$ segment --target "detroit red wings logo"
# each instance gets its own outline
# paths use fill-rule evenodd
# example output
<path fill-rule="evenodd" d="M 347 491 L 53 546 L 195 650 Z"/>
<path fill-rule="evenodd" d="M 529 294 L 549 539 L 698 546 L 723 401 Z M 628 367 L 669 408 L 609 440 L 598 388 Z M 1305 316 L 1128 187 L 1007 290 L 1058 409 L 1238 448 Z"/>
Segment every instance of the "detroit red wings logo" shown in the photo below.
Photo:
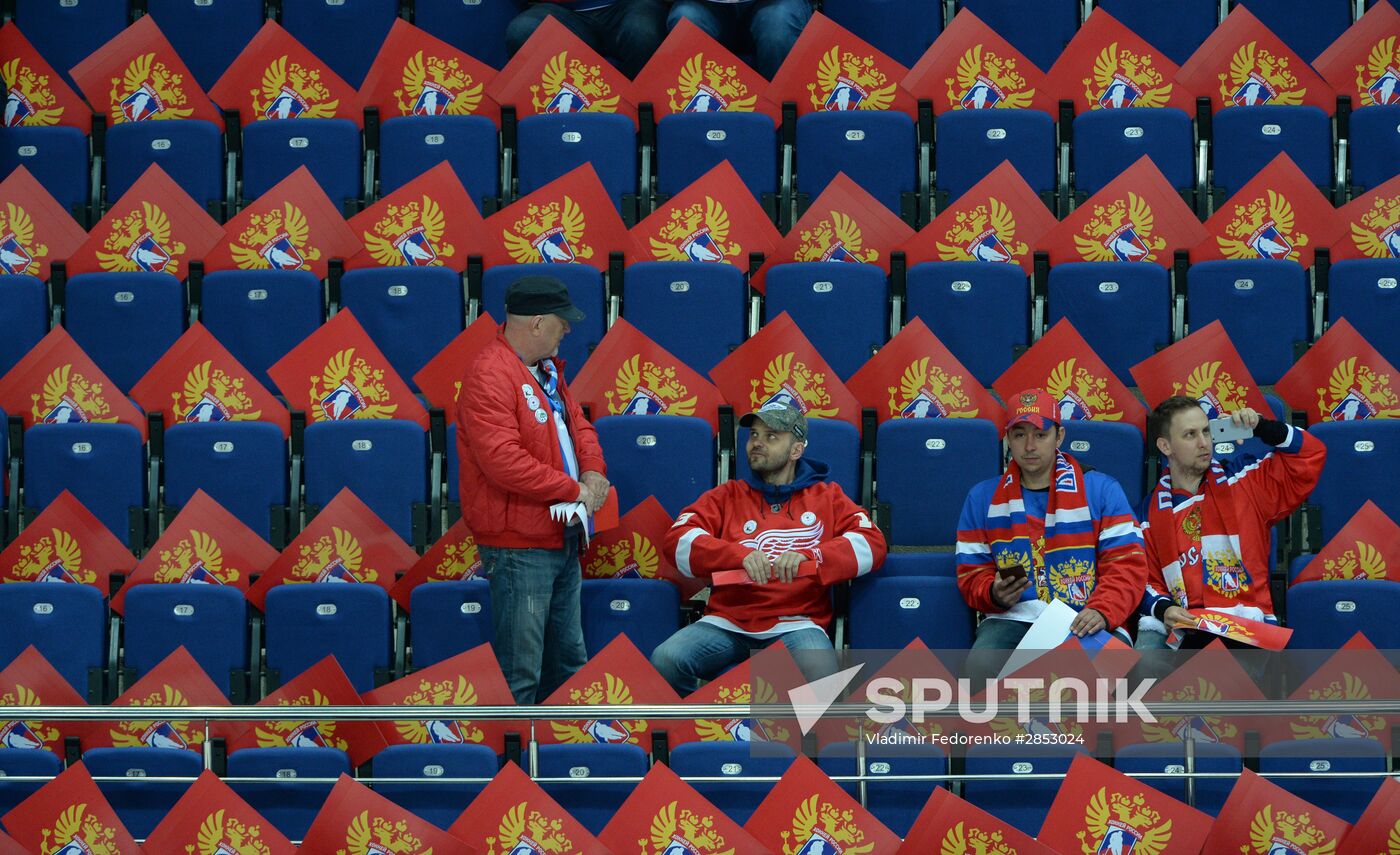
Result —
<path fill-rule="evenodd" d="M 817 546 L 823 539 L 825 529 L 823 523 L 815 520 L 811 511 L 802 515 L 803 527 L 787 529 L 775 529 L 762 532 L 740 542 L 744 547 L 760 551 L 771 561 L 786 552 L 806 550 Z"/>

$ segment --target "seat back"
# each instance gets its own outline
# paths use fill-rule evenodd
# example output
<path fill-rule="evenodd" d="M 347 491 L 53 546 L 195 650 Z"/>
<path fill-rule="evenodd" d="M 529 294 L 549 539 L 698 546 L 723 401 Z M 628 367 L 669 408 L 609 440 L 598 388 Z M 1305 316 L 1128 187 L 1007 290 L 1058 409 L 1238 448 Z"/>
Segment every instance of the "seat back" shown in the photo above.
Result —
<path fill-rule="evenodd" d="M 690 785 L 737 824 L 745 824 L 759 804 L 773 788 L 773 783 L 765 781 L 744 781 L 745 777 L 777 777 L 784 774 L 793 761 L 793 756 L 773 751 L 779 756 L 755 755 L 747 742 L 686 742 L 671 749 L 670 767 L 678 776 L 723 777 L 724 781 L 717 783 L 696 781 Z M 778 743 L 769 746 L 777 750 Z"/>
<path fill-rule="evenodd" d="M 261 27 L 265 18 L 264 10 L 255 3 L 203 3 L 186 0 L 147 0 L 147 10 L 205 92 L 212 88 L 233 61 Z"/>
<path fill-rule="evenodd" d="M 636 126 L 631 118 L 622 114 L 570 112 L 527 116 L 518 122 L 518 189 L 521 196 L 527 195 L 585 163 L 591 163 L 608 195 L 621 211 L 623 194 L 636 194 L 638 183 L 636 156 Z"/>
<path fill-rule="evenodd" d="M 778 189 L 777 135 L 773 120 L 764 113 L 725 112 L 678 112 L 664 117 L 657 123 L 657 178 L 659 191 L 668 196 L 676 194 L 721 162 L 728 160 L 748 188 L 761 200 L 764 193 L 776 193 Z"/>
<path fill-rule="evenodd" d="M 593 835 L 599 835 L 637 785 L 633 783 L 592 783 L 587 779 L 605 777 L 641 777 L 646 775 L 649 762 L 647 752 L 639 746 L 627 744 L 565 745 L 539 745 L 537 770 L 541 777 L 574 779 L 580 783 L 544 784 L 544 790 Z"/>
<path fill-rule="evenodd" d="M 462 276 L 453 269 L 442 266 L 401 266 L 384 268 L 367 268 L 347 272 L 341 281 L 342 305 L 351 311 L 396 371 L 406 382 L 413 384 L 412 377 L 463 329 L 464 317 Z"/>
<path fill-rule="evenodd" d="M 7 177 L 17 166 L 23 166 L 65 210 L 72 212 L 75 206 L 86 205 L 89 200 L 89 141 L 80 129 L 65 126 L 36 127 L 0 127 L 0 178 Z"/>
<path fill-rule="evenodd" d="M 1078 29 L 1080 8 L 1076 0 L 1052 0 L 1046 3 L 1039 0 L 963 0 L 962 7 L 969 9 L 1043 71 L 1048 71 Z"/>
<path fill-rule="evenodd" d="M 881 751 L 875 746 L 866 757 L 865 770 L 867 776 L 865 805 L 875 818 L 900 837 L 906 837 L 927 801 L 932 790 L 941 785 L 935 781 L 898 781 L 880 780 L 885 776 L 944 775 L 948 770 L 948 760 L 942 749 L 934 745 L 901 745 L 897 749 Z M 822 747 L 818 760 L 819 767 L 829 776 L 855 776 L 859 769 L 853 743 L 838 743 Z M 840 784 L 853 798 L 859 799 L 859 787 L 853 782 Z"/>
<path fill-rule="evenodd" d="M 499 159 L 499 132 L 493 120 L 483 116 L 406 116 L 386 119 L 380 127 L 380 194 L 388 195 L 442 161 L 447 160 L 477 206 L 481 209 L 483 197 L 497 198 L 500 190 Z"/>
<path fill-rule="evenodd" d="M 17 363 L 49 332 L 47 285 L 35 276 L 21 274 L 6 276 L 5 288 L 0 293 L 0 329 L 6 330 L 6 335 L 0 338 L 0 376 L 4 376 Z M 0 247 L 0 263 L 4 262 L 8 251 Z M 25 259 L 21 257 L 14 260 L 14 264 L 26 264 Z"/>
<path fill-rule="evenodd" d="M 422 778 L 425 783 L 375 783 L 374 791 L 440 828 L 446 829 L 454 823 L 463 810 L 485 787 L 485 781 L 494 777 L 499 767 L 499 759 L 490 746 L 474 744 L 423 744 L 419 745 L 390 745 L 373 757 L 373 769 L 376 776 L 390 778 Z M 436 783 L 434 778 L 483 778 L 482 783 Z"/>
<path fill-rule="evenodd" d="M 1091 468 L 1113 477 L 1121 486 L 1130 503 L 1135 504 L 1145 493 L 1143 434 L 1133 425 L 1118 423 L 1081 420 L 1064 420 L 1065 438 L 1061 448 L 1072 455 L 1086 468 Z"/>
<path fill-rule="evenodd" d="M 847 496 L 857 503 L 861 502 L 861 486 L 860 435 L 855 425 L 843 420 L 810 418 L 808 422 L 807 449 L 803 455 L 829 466 L 828 480 L 840 486 Z M 751 473 L 746 452 L 750 429 L 740 427 L 737 433 L 735 458 L 738 478 L 746 478 Z"/>
<path fill-rule="evenodd" d="M 1238 4 L 1248 9 L 1305 62 L 1311 63 L 1352 25 L 1353 17 L 1352 3 L 1347 0 L 1239 0 Z"/>
<path fill-rule="evenodd" d="M 1258 259 L 1201 262 L 1190 267 L 1187 285 L 1187 317 L 1191 329 L 1199 329 L 1216 320 L 1220 320 L 1255 382 L 1267 385 L 1275 384 L 1293 365 L 1295 342 L 1309 341 L 1309 311 L 1307 273 L 1296 261 Z"/>
<path fill-rule="evenodd" d="M 1400 582 L 1350 579 L 1302 582 L 1288 587 L 1287 602 L 1289 625 L 1295 630 L 1289 642 L 1289 648 L 1328 650 L 1338 649 L 1357 632 L 1363 632 L 1371 643 L 1382 650 L 1395 649 L 1400 643 L 1400 629 L 1394 621 L 1394 609 L 1400 606 Z"/>
<path fill-rule="evenodd" d="M 743 270 L 731 264 L 662 261 L 633 263 L 626 270 L 623 289 L 623 317 L 687 365 L 704 376 L 744 340 L 747 321 L 747 292 Z"/>
<path fill-rule="evenodd" d="M 1397 243 L 1392 251 L 1397 257 L 1386 259 L 1363 259 L 1339 261 L 1331 267 L 1328 285 L 1328 314 L 1331 324 L 1344 317 L 1392 366 L 1400 362 L 1400 337 L 1393 336 L 1393 331 L 1400 327 L 1400 280 L 1400 237 L 1395 233 L 1390 236 Z"/>
<path fill-rule="evenodd" d="M 294 121 L 257 121 L 243 127 L 243 164 L 242 199 L 254 200 L 302 166 L 306 167 L 335 206 L 340 209 L 347 199 L 358 199 L 362 194 L 363 180 L 360 130 L 353 121 L 346 119 L 318 119 L 298 118 Z"/>
<path fill-rule="evenodd" d="M 1259 773 L 1310 773 L 1303 776 L 1274 779 L 1278 785 L 1319 809 L 1350 823 L 1356 823 L 1380 786 L 1388 768 L 1387 753 L 1383 744 L 1375 739 L 1333 738 L 1293 740 L 1264 745 L 1260 750 Z M 1361 774 L 1366 777 L 1347 777 L 1347 773 Z"/>
<path fill-rule="evenodd" d="M 281 22 L 287 30 L 353 88 L 359 89 L 399 11 L 396 0 L 340 0 L 333 5 L 316 0 L 283 0 Z"/>
<path fill-rule="evenodd" d="M 1181 801 L 1186 803 L 1186 762 L 1184 745 L 1180 743 L 1134 743 L 1116 748 L 1113 764 L 1118 771 L 1131 775 L 1135 773 L 1171 773 L 1178 778 L 1145 777 L 1141 779 L 1144 783 Z M 1197 772 L 1238 774 L 1242 768 L 1242 761 L 1238 750 L 1228 744 L 1200 741 L 1194 742 L 1194 768 Z M 1200 777 L 1195 782 L 1193 807 L 1213 816 L 1218 814 L 1235 782 L 1235 779 Z"/>
<path fill-rule="evenodd" d="M 483 294 L 481 308 L 496 318 L 505 318 L 505 295 L 511 283 L 524 276 L 545 274 L 559 278 L 565 283 L 572 304 L 585 313 L 585 320 L 571 324 L 571 331 L 560 344 L 559 355 L 566 363 L 563 373 L 566 381 L 574 378 L 605 333 L 606 316 L 602 275 L 596 268 L 580 263 L 562 264 L 519 264 L 494 266 L 485 270 L 483 278 Z M 599 247 L 604 253 L 612 247 Z"/>
<path fill-rule="evenodd" d="M 786 311 L 843 382 L 855 373 L 887 339 L 889 326 L 887 281 L 884 270 L 876 264 L 832 264 L 825 261 L 777 264 L 768 270 L 765 287 L 765 320 L 770 321 Z"/>
<path fill-rule="evenodd" d="M 106 608 L 102 594 L 95 586 L 80 584 L 55 584 L 47 582 L 16 582 L 0 586 L 0 662 L 10 663 L 31 644 L 78 693 L 93 702 L 89 691 L 91 670 L 106 667 Z"/>
<path fill-rule="evenodd" d="M 313 783 L 300 780 L 306 778 L 336 778 L 351 771 L 349 760 L 345 752 L 338 749 L 318 747 L 278 747 L 274 748 L 248 748 L 233 752 L 228 756 L 227 771 L 229 777 L 266 777 L 268 782 L 231 782 L 230 787 L 263 817 L 290 840 L 302 840 L 333 787 L 332 783 Z"/>
<path fill-rule="evenodd" d="M 796 126 L 797 179 L 799 191 L 815 199 L 839 171 L 845 174 L 898 216 L 902 210 L 902 194 L 915 192 L 917 143 L 914 122 L 908 114 L 897 111 L 851 110 L 809 113 L 799 117 Z"/>
<path fill-rule="evenodd" d="M 267 422 L 178 423 L 165 431 L 165 482 L 164 505 L 175 508 L 183 506 L 197 490 L 202 490 L 264 539 L 271 539 L 273 512 L 283 513 L 288 502 L 287 442 L 278 426 Z"/>
<path fill-rule="evenodd" d="M 148 837 L 194 782 L 170 782 L 144 780 L 153 777 L 179 777 L 196 778 L 203 772 L 203 762 L 200 754 L 193 750 L 149 747 L 123 747 L 119 748 L 93 748 L 83 753 L 82 760 L 84 766 L 92 776 L 122 776 L 129 780 L 100 782 L 98 786 L 129 833 L 140 840 Z"/>
<path fill-rule="evenodd" d="M 311 271 L 267 271 L 221 271 L 208 274 L 203 281 L 201 321 L 228 351 L 270 391 L 278 391 L 266 370 L 319 327 L 326 317 L 322 283 Z"/>
<path fill-rule="evenodd" d="M 125 595 L 123 616 L 125 662 L 138 680 L 182 645 L 226 696 L 233 700 L 235 679 L 246 682 L 249 663 L 248 604 L 243 592 L 231 586 L 194 584 L 141 584 L 130 588 Z M 231 673 L 235 670 L 242 672 L 236 679 Z"/>
<path fill-rule="evenodd" d="M 969 780 L 964 784 L 964 798 L 970 803 L 990 812 L 1022 832 L 1034 836 L 1038 834 L 1056 794 L 1062 786 L 1062 779 L 1050 778 Z M 964 769 L 968 775 L 1047 774 L 1066 775 L 1074 756 L 1082 750 L 1072 746 L 1041 745 L 1012 752 L 1004 746 L 990 745 L 974 745 L 968 749 Z"/>
<path fill-rule="evenodd" d="M 1228 199 L 1280 153 L 1286 153 L 1315 186 L 1329 187 L 1333 176 L 1331 119 L 1321 108 L 1310 106 L 1286 106 L 1262 104 L 1258 106 L 1237 106 L 1222 110 L 1213 117 L 1213 183 Z"/>
<path fill-rule="evenodd" d="M 176 184 L 205 208 L 212 202 L 222 202 L 225 197 L 225 176 L 223 166 L 224 143 L 221 131 L 211 122 L 190 119 L 153 122 L 125 122 L 112 126 L 106 133 L 105 147 L 107 176 L 106 197 L 109 204 L 115 203 L 152 164 L 159 165 Z M 186 3 L 185 8 L 198 9 L 193 3 Z"/>
<path fill-rule="evenodd" d="M 1351 170 L 1351 184 L 1354 196 L 1362 190 L 1378 187 L 1400 172 L 1400 104 L 1387 104 L 1360 108 L 1352 114 L 1350 122 L 1349 159 Z"/>
<path fill-rule="evenodd" d="M 44 785 L 42 781 L 25 782 L 10 780 L 15 777 L 28 776 L 57 776 L 63 769 L 62 761 L 52 751 L 23 748 L 0 747 L 0 782 L 0 812 L 8 813 Z"/>
<path fill-rule="evenodd" d="M 307 427 L 305 433 L 305 497 L 308 504 L 325 507 L 343 488 L 348 488 L 407 543 L 415 544 L 427 537 L 424 530 L 415 531 L 415 505 L 423 505 L 428 501 L 427 438 L 425 431 L 417 423 L 399 419 L 353 419 L 317 422 Z"/>
<path fill-rule="evenodd" d="M 1167 270 L 1159 265 L 1126 260 L 1115 262 L 1086 262 L 1059 264 L 1051 269 L 1048 280 L 1049 326 L 1053 327 L 1061 318 L 1068 318 L 1095 352 L 1126 386 L 1134 385 L 1129 369 L 1171 342 L 1172 311 L 1170 285 Z M 1135 318 L 1130 328 L 1120 322 L 1125 317 Z"/>
<path fill-rule="evenodd" d="M 949 545 L 956 542 L 958 517 L 969 489 L 977 483 L 1000 474 L 1001 441 L 995 424 L 981 419 L 936 419 L 890 419 L 879 426 L 876 441 L 876 499 L 889 505 L 889 538 L 891 545 Z"/>
<path fill-rule="evenodd" d="M 1170 5 L 1132 0 L 1098 0 L 1097 6 L 1104 9 L 1137 34 L 1146 39 L 1178 66 L 1184 64 L 1216 27 L 1219 13 L 1218 0 L 1178 0 Z"/>
<path fill-rule="evenodd" d="M 907 311 L 909 319 L 920 318 L 982 386 L 990 386 L 1011 365 L 1018 347 L 1027 347 L 1030 341 L 1030 288 L 1023 268 L 1013 264 L 968 261 L 964 262 L 932 262 L 914 265 L 907 273 Z"/>
<path fill-rule="evenodd" d="M 972 644 L 975 615 L 967 605 L 956 585 L 956 580 L 946 576 L 885 575 L 877 574 L 856 580 L 852 585 L 849 624 L 850 647 L 864 649 L 902 649 L 916 638 L 932 649 L 966 649 Z"/>
<path fill-rule="evenodd" d="M 483 0 L 473 3 L 464 3 L 459 0 L 416 0 L 414 22 L 417 27 L 467 53 L 496 69 L 503 67 L 508 59 L 505 47 L 505 29 L 520 10 L 514 0 Z"/>
<path fill-rule="evenodd" d="M 482 577 L 467 580 L 424 583 L 414 588 L 410 595 L 412 642 L 412 665 L 417 671 L 494 639 L 489 582 Z"/>
<path fill-rule="evenodd" d="M 1009 160 L 1031 188 L 1038 193 L 1054 188 L 1056 181 L 1054 123 L 1050 116 L 1037 110 L 999 109 L 970 109 L 945 112 L 936 117 L 935 179 L 937 190 L 946 192 L 948 202 L 954 202 L 1003 161 Z"/>
<path fill-rule="evenodd" d="M 30 43 L 67 84 L 77 90 L 69 72 L 72 68 L 122 31 L 129 23 L 126 3 L 99 3 L 67 4 L 47 2 L 43 0 L 17 0 L 14 9 L 14 20 Z"/>
<path fill-rule="evenodd" d="M 383 588 L 373 583 L 343 584 L 279 584 L 268 592 L 265 602 L 266 624 L 266 667 L 280 672 L 280 684 L 288 682 L 329 654 L 334 655 L 357 692 L 365 692 L 375 686 L 377 669 L 386 669 L 390 663 L 390 613 L 388 597 Z"/>
<path fill-rule="evenodd" d="M 184 332 L 186 312 L 185 292 L 180 280 L 168 273 L 152 272 L 78 274 L 69 280 L 66 292 L 65 326 L 74 339 L 119 389 L 129 391 Z"/>
<path fill-rule="evenodd" d="M 36 424 L 24 433 L 24 504 L 29 510 L 42 510 L 66 488 L 123 543 L 134 546 L 131 519 L 132 508 L 141 509 L 145 502 L 145 449 L 139 432 L 129 424 L 88 423 Z"/>
<path fill-rule="evenodd" d="M 590 655 L 595 655 L 619 634 L 626 635 L 644 656 L 650 657 L 653 650 L 679 629 L 679 589 L 669 581 L 654 579 L 611 578 L 582 580 L 581 612 L 585 646 Z"/>
<path fill-rule="evenodd" d="M 1073 124 L 1074 185 L 1076 191 L 1089 195 L 1096 193 L 1143 156 L 1148 156 L 1172 186 L 1179 189 L 1189 189 L 1194 184 L 1194 145 L 1191 118 L 1182 110 L 1170 108 L 1122 107 L 1084 112 L 1075 117 Z"/>
<path fill-rule="evenodd" d="M 1329 541 L 1367 500 L 1373 501 L 1392 519 L 1400 518 L 1400 501 L 1393 488 L 1391 475 L 1400 464 L 1400 422 L 1381 420 L 1331 422 L 1315 425 L 1309 430 L 1327 446 L 1328 452 L 1322 475 L 1309 501 L 1321 507 L 1322 542 Z"/>
<path fill-rule="evenodd" d="M 822 13 L 907 68 L 913 67 L 943 30 L 942 15 L 918 0 L 823 0 Z"/>
<path fill-rule="evenodd" d="M 913 576 L 928 577 L 945 576 L 951 578 L 956 575 L 956 555 L 952 552 L 909 551 L 888 553 L 883 564 L 878 570 L 881 577 L 902 576 Z"/>
<path fill-rule="evenodd" d="M 595 426 L 604 455 L 609 462 L 609 476 L 618 496 L 619 508 L 624 512 L 653 494 L 668 514 L 674 516 L 716 483 L 715 440 L 709 423 L 698 416 L 623 415 L 595 419 Z"/>

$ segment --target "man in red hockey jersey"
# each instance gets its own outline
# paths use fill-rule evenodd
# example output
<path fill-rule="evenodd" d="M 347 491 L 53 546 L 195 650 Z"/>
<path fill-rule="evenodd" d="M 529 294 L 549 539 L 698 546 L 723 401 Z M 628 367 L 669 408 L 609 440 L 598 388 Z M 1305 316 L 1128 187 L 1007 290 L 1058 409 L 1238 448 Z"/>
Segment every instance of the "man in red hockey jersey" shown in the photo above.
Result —
<path fill-rule="evenodd" d="M 666 535 L 666 550 L 681 574 L 715 582 L 703 618 L 677 632 L 653 652 L 652 663 L 682 697 L 757 650 L 780 640 L 789 649 L 809 680 L 835 669 L 835 656 L 828 633 L 832 619 L 829 585 L 869 573 L 881 564 L 886 552 L 885 538 L 866 513 L 834 483 L 826 480 L 827 465 L 804 458 L 808 432 L 805 416 L 792 405 L 773 403 L 743 417 L 740 424 L 751 430 L 746 450 L 752 475 L 717 486 L 686 507 Z"/>

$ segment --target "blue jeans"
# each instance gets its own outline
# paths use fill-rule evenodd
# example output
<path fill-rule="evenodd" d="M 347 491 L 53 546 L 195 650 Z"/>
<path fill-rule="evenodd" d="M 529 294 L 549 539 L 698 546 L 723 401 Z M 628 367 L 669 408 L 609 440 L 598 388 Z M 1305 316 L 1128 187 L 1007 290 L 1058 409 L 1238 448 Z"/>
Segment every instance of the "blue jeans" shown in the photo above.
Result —
<path fill-rule="evenodd" d="M 583 666 L 587 658 L 581 625 L 580 603 L 581 575 L 577 537 L 569 537 L 563 549 L 479 547 L 482 571 L 490 581 L 494 636 L 492 644 L 505 679 L 517 703 L 525 706 L 545 699 Z"/>
<path fill-rule="evenodd" d="M 703 31 L 736 53 L 740 53 L 741 29 L 746 28 L 752 40 L 755 54 L 755 70 L 770 80 L 775 74 L 812 14 L 811 0 L 755 0 L 751 3 L 733 4 L 708 2 L 704 0 L 674 0 L 666 25 L 669 32 L 682 19 L 688 19 Z"/>
<path fill-rule="evenodd" d="M 583 11 L 576 11 L 545 2 L 533 3 L 509 22 L 506 29 L 505 40 L 508 54 L 512 56 L 521 48 L 545 17 L 554 17 L 600 55 L 614 59 L 619 69 L 630 78 L 636 76 L 664 39 L 666 10 L 664 0 L 617 0 L 606 7 Z"/>
<path fill-rule="evenodd" d="M 763 649 L 776 642 L 782 642 L 792 654 L 807 680 L 811 680 L 832 674 L 836 669 L 836 658 L 832 643 L 823 630 L 812 628 L 792 631 L 769 638 L 757 639 L 702 622 L 696 622 L 681 629 L 655 649 L 651 657 L 652 664 L 682 698 L 699 689 L 700 681 L 713 679 L 731 666 L 747 659 L 754 650 Z"/>

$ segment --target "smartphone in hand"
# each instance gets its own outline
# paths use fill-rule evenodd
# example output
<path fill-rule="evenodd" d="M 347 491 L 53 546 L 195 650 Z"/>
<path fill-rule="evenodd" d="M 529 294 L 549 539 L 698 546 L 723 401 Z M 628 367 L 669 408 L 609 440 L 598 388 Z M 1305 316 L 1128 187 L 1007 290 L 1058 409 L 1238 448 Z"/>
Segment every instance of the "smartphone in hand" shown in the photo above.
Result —
<path fill-rule="evenodd" d="M 1230 417 L 1223 417 L 1209 420 L 1209 425 L 1213 443 L 1223 443 L 1228 442 L 1237 443 L 1252 437 L 1254 433 L 1253 429 L 1235 424 Z"/>

